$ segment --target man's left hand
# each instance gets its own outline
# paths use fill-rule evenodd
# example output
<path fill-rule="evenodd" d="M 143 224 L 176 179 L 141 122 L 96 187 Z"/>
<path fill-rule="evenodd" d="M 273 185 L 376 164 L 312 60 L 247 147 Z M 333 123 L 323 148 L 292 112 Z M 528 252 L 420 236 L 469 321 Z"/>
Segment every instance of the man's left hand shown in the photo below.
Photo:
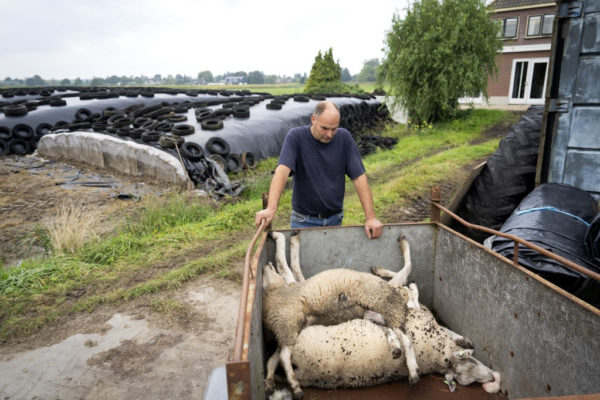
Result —
<path fill-rule="evenodd" d="M 366 234 L 369 239 L 374 239 L 380 237 L 382 233 L 383 229 L 383 224 L 376 218 L 369 218 L 365 223 L 365 230 Z"/>

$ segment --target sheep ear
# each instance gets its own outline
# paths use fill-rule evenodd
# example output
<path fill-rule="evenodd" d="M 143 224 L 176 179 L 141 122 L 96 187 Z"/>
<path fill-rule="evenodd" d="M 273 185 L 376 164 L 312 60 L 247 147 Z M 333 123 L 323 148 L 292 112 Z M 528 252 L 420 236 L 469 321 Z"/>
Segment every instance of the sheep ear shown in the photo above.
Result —
<path fill-rule="evenodd" d="M 473 353 L 473 350 L 471 349 L 465 349 L 463 350 L 456 351 L 453 353 L 453 357 L 455 360 L 466 359 L 467 359 L 471 357 Z"/>

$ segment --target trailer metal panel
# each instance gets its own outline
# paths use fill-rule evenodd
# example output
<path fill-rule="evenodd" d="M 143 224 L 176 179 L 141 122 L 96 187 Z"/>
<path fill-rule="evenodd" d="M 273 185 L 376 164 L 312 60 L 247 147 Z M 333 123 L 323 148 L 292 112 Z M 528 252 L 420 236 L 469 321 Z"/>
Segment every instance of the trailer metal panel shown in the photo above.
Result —
<path fill-rule="evenodd" d="M 350 268 L 366 272 L 372 264 L 398 271 L 404 263 L 397 241 L 398 235 L 405 234 L 411 246 L 413 272 L 409 278 L 419 286 L 421 302 L 432 309 L 440 319 L 452 329 L 470 338 L 475 346 L 475 356 L 502 374 L 502 390 L 510 398 L 589 394 L 597 396 L 600 392 L 600 340 L 600 311 L 520 266 L 446 227 L 435 223 L 385 225 L 382 237 L 376 240 L 366 239 L 363 226 L 327 228 L 299 229 L 301 265 L 306 278 L 328 268 Z M 246 340 L 251 392 L 237 398 L 263 399 L 264 395 L 265 342 L 262 327 L 262 284 L 254 286 L 255 295 L 248 298 L 249 331 Z M 364 391 L 310 391 L 311 395 L 321 398 L 337 398 L 365 394 L 383 398 L 396 398 L 401 389 L 384 385 Z M 262 283 L 262 266 L 266 261 L 275 259 L 275 244 L 268 238 L 258 249 L 259 255 L 253 265 L 253 281 Z M 479 397 L 487 395 L 481 390 L 471 392 Z M 456 398 L 456 393 L 447 392 L 448 398 Z M 293 230 L 284 230 L 288 239 Z M 404 381 L 392 385 L 407 385 Z"/>

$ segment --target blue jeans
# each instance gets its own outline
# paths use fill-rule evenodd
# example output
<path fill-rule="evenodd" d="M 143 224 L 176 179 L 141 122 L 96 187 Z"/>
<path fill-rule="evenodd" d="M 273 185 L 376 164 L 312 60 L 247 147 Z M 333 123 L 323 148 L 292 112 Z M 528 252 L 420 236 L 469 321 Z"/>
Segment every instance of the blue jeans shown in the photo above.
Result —
<path fill-rule="evenodd" d="M 291 228 L 323 227 L 326 226 L 341 226 L 343 218 L 343 211 L 337 214 L 332 215 L 328 218 L 320 218 L 307 215 L 292 211 L 290 222 Z"/>

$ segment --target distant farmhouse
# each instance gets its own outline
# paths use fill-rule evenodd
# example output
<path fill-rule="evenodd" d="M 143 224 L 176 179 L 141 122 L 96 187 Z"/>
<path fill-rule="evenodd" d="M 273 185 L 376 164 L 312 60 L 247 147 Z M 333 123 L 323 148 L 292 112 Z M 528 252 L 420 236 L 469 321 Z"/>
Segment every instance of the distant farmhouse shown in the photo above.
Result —
<path fill-rule="evenodd" d="M 497 21 L 501 26 L 501 39 L 503 43 L 503 50 L 497 57 L 498 75 L 489 78 L 487 87 L 490 103 L 498 105 L 513 104 L 544 104 L 548 74 L 551 45 L 556 9 L 556 2 L 545 0 L 495 0 L 490 5 L 491 19 Z"/>
<path fill-rule="evenodd" d="M 227 85 L 232 85 L 245 84 L 245 77 L 241 76 L 228 76 L 224 78 L 224 83 Z"/>

